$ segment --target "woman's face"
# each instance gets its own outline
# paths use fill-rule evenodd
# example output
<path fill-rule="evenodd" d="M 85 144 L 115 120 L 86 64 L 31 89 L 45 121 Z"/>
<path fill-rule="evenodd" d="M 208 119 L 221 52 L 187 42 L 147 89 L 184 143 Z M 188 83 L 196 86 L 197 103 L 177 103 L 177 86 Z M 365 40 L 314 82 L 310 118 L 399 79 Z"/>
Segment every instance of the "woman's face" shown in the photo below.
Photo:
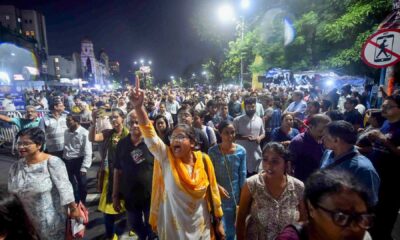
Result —
<path fill-rule="evenodd" d="M 324 236 L 324 239 L 331 240 L 341 239 L 346 240 L 359 240 L 363 239 L 366 230 L 359 225 L 369 225 L 372 220 L 368 216 L 367 207 L 365 203 L 358 194 L 350 190 L 345 189 L 339 193 L 333 193 L 323 197 L 317 206 L 312 206 L 311 204 L 307 203 L 309 207 L 309 212 L 311 220 L 311 224 L 315 225 L 315 228 L 319 236 Z M 346 221 L 346 215 L 350 215 L 350 220 Z M 361 217 L 361 214 L 367 214 L 367 215 Z"/>
<path fill-rule="evenodd" d="M 172 133 L 170 137 L 170 146 L 171 146 L 174 157 L 182 159 L 188 156 L 193 148 L 194 148 L 194 144 L 193 142 L 185 132 L 184 130 L 180 128 L 176 128 Z"/>
<path fill-rule="evenodd" d="M 119 113 L 115 111 L 113 112 L 112 113 L 110 117 L 110 121 L 113 128 L 116 128 L 122 125 L 123 124 L 123 120 L 125 120 L 118 114 Z"/>
<path fill-rule="evenodd" d="M 231 143 L 235 141 L 235 137 L 236 133 L 234 126 L 231 124 L 229 124 L 222 130 L 221 135 L 222 142 L 226 142 Z"/>
<path fill-rule="evenodd" d="M 40 151 L 41 145 L 38 145 L 31 140 L 29 136 L 20 136 L 17 141 L 17 146 L 19 154 L 21 157 L 25 157 L 35 153 L 38 151 Z"/>
<path fill-rule="evenodd" d="M 286 115 L 282 121 L 282 125 L 288 127 L 293 127 L 293 117 L 290 115 Z"/>
<path fill-rule="evenodd" d="M 167 125 L 164 119 L 163 118 L 159 118 L 158 120 L 157 118 L 156 124 L 156 128 L 158 132 L 164 132 L 166 129 Z"/>
<path fill-rule="evenodd" d="M 286 172 L 286 164 L 284 159 L 283 159 L 281 155 L 277 154 L 275 151 L 271 150 L 267 150 L 263 152 L 262 166 L 264 171 L 265 171 L 267 178 L 278 177 L 282 177 Z"/>

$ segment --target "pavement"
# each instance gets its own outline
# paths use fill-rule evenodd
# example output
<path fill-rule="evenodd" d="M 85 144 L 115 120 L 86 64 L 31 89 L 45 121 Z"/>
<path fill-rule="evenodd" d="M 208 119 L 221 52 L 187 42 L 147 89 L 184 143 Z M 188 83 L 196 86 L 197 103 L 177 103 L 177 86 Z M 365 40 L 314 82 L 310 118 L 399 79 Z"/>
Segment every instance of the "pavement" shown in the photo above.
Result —
<path fill-rule="evenodd" d="M 96 174 L 100 164 L 100 161 L 94 160 L 91 167 L 87 172 L 88 186 L 87 184 L 88 194 L 86 202 L 86 206 L 89 211 L 89 222 L 86 228 L 84 240 L 89 239 L 97 240 L 104 239 L 105 228 L 104 227 L 103 214 L 99 211 L 97 209 L 100 196 L 96 189 Z M 8 173 L 10 167 L 14 162 L 18 160 L 18 157 L 11 154 L 9 150 L 0 148 L 0 189 L 7 189 Z M 123 229 L 119 231 L 119 240 L 135 240 L 135 237 L 129 237 L 127 232 L 125 231 L 126 227 L 126 218 L 123 213 L 119 218 L 117 222 L 117 229 Z"/>

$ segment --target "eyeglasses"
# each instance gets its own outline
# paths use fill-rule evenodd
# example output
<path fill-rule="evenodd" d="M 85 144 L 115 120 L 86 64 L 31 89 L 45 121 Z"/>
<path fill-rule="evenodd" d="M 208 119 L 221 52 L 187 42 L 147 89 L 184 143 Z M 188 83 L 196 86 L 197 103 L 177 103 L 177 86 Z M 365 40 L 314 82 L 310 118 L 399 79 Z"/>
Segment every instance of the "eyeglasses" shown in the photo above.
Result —
<path fill-rule="evenodd" d="M 169 138 L 170 141 L 176 141 L 181 142 L 188 138 L 188 137 L 184 135 L 180 135 L 174 136 L 171 135 Z"/>
<path fill-rule="evenodd" d="M 30 146 L 36 143 L 30 142 L 18 142 L 16 143 L 17 147 L 21 147 L 25 148 Z"/>
<path fill-rule="evenodd" d="M 129 123 L 130 126 L 134 125 L 138 125 L 139 123 L 140 122 L 131 120 Z"/>
<path fill-rule="evenodd" d="M 373 224 L 374 214 L 362 213 L 350 213 L 352 214 L 345 213 L 338 211 L 333 211 L 325 208 L 319 205 L 315 206 L 326 212 L 330 214 L 332 221 L 337 225 L 342 227 L 346 227 L 348 226 L 354 221 L 363 229 L 367 229 L 371 228 Z"/>

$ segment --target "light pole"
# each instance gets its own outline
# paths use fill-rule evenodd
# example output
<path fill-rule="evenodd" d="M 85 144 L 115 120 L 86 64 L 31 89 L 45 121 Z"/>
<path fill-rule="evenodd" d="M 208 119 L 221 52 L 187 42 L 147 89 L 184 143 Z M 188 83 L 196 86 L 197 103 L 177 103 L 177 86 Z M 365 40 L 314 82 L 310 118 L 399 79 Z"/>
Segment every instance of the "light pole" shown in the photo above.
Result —
<path fill-rule="evenodd" d="M 240 32 L 240 38 L 242 42 L 244 41 L 245 21 L 245 17 L 242 15 L 239 16 L 239 21 L 234 17 L 235 15 L 234 11 L 232 6 L 225 4 L 220 7 L 218 11 L 219 17 L 222 21 L 235 21 L 239 28 Z M 243 54 L 241 51 L 240 56 L 240 86 L 242 89 L 243 85 L 243 77 L 244 67 L 243 58 Z M 250 5 L 250 0 L 241 0 L 241 8 L 244 10 L 248 9 Z"/>

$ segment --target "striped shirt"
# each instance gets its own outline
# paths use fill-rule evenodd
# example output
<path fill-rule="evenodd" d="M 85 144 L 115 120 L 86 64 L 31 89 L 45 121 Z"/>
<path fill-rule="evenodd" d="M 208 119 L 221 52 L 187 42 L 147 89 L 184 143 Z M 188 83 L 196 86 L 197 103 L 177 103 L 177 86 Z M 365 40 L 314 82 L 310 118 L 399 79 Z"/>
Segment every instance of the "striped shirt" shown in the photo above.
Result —
<path fill-rule="evenodd" d="M 64 132 L 68 129 L 66 125 L 66 116 L 62 115 L 57 119 L 51 114 L 49 114 L 49 116 L 45 118 L 45 125 L 46 143 L 46 147 L 47 151 L 51 153 L 52 152 L 63 151 L 64 147 Z"/>

